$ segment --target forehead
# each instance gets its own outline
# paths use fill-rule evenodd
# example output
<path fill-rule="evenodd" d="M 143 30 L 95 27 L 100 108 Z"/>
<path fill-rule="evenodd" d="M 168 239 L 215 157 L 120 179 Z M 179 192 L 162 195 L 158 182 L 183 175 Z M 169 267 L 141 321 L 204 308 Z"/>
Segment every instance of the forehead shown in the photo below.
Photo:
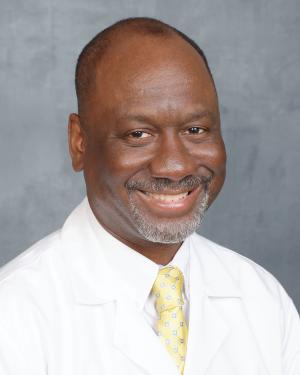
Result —
<path fill-rule="evenodd" d="M 90 111 L 96 115 L 103 111 L 112 111 L 116 115 L 122 116 L 126 112 L 140 108 L 147 112 L 155 114 L 161 111 L 171 113 L 179 109 L 179 113 L 185 110 L 204 110 L 217 111 L 217 101 L 215 89 L 212 80 L 203 60 L 196 50 L 185 41 L 178 37 L 129 36 L 118 41 L 111 47 L 96 68 L 95 89 L 93 90 Z"/>

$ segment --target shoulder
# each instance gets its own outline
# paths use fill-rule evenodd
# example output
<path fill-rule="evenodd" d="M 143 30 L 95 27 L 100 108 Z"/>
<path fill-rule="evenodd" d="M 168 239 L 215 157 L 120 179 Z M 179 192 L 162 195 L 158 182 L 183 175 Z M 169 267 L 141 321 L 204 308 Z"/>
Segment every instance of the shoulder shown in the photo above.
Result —
<path fill-rule="evenodd" d="M 55 270 L 59 265 L 57 261 L 60 248 L 60 232 L 55 232 L 35 244 L 0 269 L 0 337 L 0 352 L 5 361 L 5 365 L 14 373 L 44 373 L 45 363 L 46 344 L 54 319 L 57 308 L 56 298 L 58 294 L 57 281 L 57 274 Z M 3 364 L 0 360 L 0 374 Z"/>
<path fill-rule="evenodd" d="M 284 306 L 289 305 L 290 303 L 290 298 L 281 284 L 273 274 L 257 263 L 247 257 L 242 255 L 237 252 L 220 245 L 196 233 L 191 236 L 194 250 L 204 263 L 214 264 L 214 266 L 222 268 L 240 290 L 242 295 L 250 297 L 261 298 L 261 299 L 270 298 Z"/>
<path fill-rule="evenodd" d="M 59 246 L 60 231 L 56 231 L 45 237 L 33 245 L 13 259 L 6 264 L 0 268 L 0 284 L 5 283 L 8 279 L 16 277 L 18 274 L 27 272 L 34 273 L 34 271 L 40 269 L 41 265 L 48 261 L 46 260 L 53 255 L 53 252 L 57 251 Z"/>
<path fill-rule="evenodd" d="M 55 269 L 59 267 L 60 237 L 60 230 L 49 235 L 38 242 L 9 262 L 0 269 L 0 301 L 7 303 L 19 303 L 24 299 L 30 300 L 35 296 L 43 295 L 46 288 L 51 288 L 51 284 L 57 273 Z"/>

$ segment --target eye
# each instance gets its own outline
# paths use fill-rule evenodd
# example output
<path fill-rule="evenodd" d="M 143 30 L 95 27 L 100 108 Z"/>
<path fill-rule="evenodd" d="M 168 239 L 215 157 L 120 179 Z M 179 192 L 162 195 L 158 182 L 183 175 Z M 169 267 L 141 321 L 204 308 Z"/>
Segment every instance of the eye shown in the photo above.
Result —
<path fill-rule="evenodd" d="M 127 135 L 131 138 L 146 138 L 152 136 L 148 133 L 140 130 L 137 130 L 132 132 Z"/>
<path fill-rule="evenodd" d="M 185 131 L 189 134 L 200 134 L 204 132 L 206 130 L 200 127 L 194 126 L 189 128 Z"/>

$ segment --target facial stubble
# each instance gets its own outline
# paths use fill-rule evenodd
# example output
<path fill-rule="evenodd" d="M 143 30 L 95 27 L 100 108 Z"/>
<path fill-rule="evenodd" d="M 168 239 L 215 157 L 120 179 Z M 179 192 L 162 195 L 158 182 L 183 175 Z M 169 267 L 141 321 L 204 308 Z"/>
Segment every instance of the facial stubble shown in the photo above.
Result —
<path fill-rule="evenodd" d="M 150 215 L 139 205 L 135 201 L 133 191 L 129 191 L 129 200 L 130 214 L 133 222 L 137 230 L 141 236 L 151 242 L 167 244 L 178 243 L 182 242 L 198 228 L 201 224 L 208 206 L 209 197 L 208 188 L 208 184 L 204 184 L 203 189 L 203 194 L 190 214 L 184 217 L 174 218 L 156 219 Z"/>

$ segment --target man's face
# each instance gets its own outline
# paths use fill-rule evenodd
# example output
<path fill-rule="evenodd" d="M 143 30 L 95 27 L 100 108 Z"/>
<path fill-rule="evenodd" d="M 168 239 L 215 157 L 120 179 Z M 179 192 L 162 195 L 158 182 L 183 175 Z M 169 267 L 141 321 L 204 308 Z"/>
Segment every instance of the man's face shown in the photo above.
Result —
<path fill-rule="evenodd" d="M 87 194 L 93 211 L 100 223 L 116 236 L 131 242 L 147 241 L 165 243 L 178 243 L 195 230 L 204 212 L 220 191 L 225 178 L 225 150 L 220 131 L 220 123 L 217 99 L 214 87 L 209 74 L 201 58 L 194 49 L 184 41 L 176 37 L 169 39 L 133 36 L 125 40 L 118 47 L 112 47 L 99 65 L 97 71 L 95 87 L 85 111 L 84 127 L 86 132 L 85 145 L 82 160 L 87 189 Z"/>

